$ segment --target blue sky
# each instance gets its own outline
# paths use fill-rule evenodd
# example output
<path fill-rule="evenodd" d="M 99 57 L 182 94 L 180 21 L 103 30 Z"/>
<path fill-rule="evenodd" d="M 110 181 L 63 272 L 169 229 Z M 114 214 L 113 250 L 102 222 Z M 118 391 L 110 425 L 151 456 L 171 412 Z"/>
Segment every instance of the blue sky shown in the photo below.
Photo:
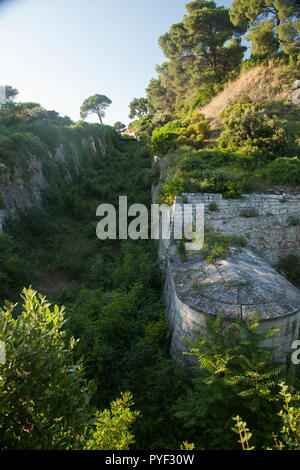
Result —
<path fill-rule="evenodd" d="M 113 125 L 117 121 L 128 123 L 128 106 L 133 97 L 145 96 L 145 89 L 151 77 L 155 76 L 155 65 L 165 60 L 157 42 L 160 35 L 167 31 L 172 24 L 182 20 L 187 0 L 17 0 L 0 0 L 0 84 L 10 84 L 20 91 L 19 100 L 40 102 L 46 109 L 54 109 L 62 115 L 68 115 L 74 120 L 79 120 L 79 108 L 85 98 L 95 93 L 104 94 L 110 97 L 113 102 L 106 115 L 105 123 Z M 216 4 L 230 7 L 231 0 L 216 1 Z M 96 122 L 98 118 L 94 117 L 89 120 Z"/>

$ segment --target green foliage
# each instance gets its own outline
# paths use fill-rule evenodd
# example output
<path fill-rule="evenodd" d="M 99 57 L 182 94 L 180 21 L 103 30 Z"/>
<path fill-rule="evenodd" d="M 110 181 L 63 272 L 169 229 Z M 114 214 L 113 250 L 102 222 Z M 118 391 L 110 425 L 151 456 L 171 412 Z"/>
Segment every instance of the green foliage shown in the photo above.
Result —
<path fill-rule="evenodd" d="M 251 28 L 247 37 L 248 40 L 251 41 L 252 45 L 251 53 L 254 55 L 271 55 L 277 52 L 279 47 L 279 42 L 278 38 L 274 34 L 274 20 L 270 19 L 260 24 L 257 24 Z"/>
<path fill-rule="evenodd" d="M 6 363 L 0 366 L 0 392 L 1 396 L 0 415 L 0 440 L 2 449 L 67 449 L 76 443 L 77 437 L 81 435 L 91 416 L 91 409 L 89 403 L 93 389 L 92 384 L 87 383 L 83 375 L 83 364 L 74 362 L 73 348 L 76 340 L 71 339 L 68 346 L 65 340 L 65 334 L 63 330 L 64 320 L 64 311 L 56 306 L 52 310 L 44 297 L 36 295 L 35 291 L 24 289 L 22 296 L 23 303 L 21 314 L 15 318 L 14 307 L 10 304 L 0 311 L 0 337 L 6 347 Z"/>
<path fill-rule="evenodd" d="M 15 104 L 16 103 L 9 102 L 2 110 L 0 117 L 0 119 L 4 124 L 9 126 L 33 122 L 40 119 L 49 119 L 50 115 L 40 104 L 32 102 L 19 103 Z"/>
<path fill-rule="evenodd" d="M 32 276 L 30 264 L 28 262 L 24 262 L 17 252 L 18 248 L 16 241 L 10 236 L 2 232 L 0 235 L 0 300 L 4 300 L 5 296 L 10 296 L 16 289 L 20 289 L 24 283 L 29 281 L 30 277 Z"/>
<path fill-rule="evenodd" d="M 263 342 L 274 335 L 277 330 L 273 329 L 262 332 L 258 331 L 259 323 L 258 318 L 246 319 L 237 319 L 233 322 L 229 322 L 220 316 L 213 318 L 206 314 L 206 327 L 199 326 L 195 341 L 188 343 L 191 348 L 188 355 L 198 361 L 198 367 L 194 367 L 193 387 L 189 390 L 184 398 L 179 399 L 175 409 L 175 415 L 186 429 L 188 440 L 195 443 L 197 448 L 214 449 L 234 449 L 236 446 L 231 433 L 232 417 L 240 413 L 245 417 L 255 432 L 255 444 L 259 448 L 267 441 L 273 431 L 278 429 L 279 423 L 276 413 L 278 406 L 273 397 L 276 390 L 276 380 L 282 373 L 284 367 L 275 363 L 271 350 L 263 346 Z"/>
<path fill-rule="evenodd" d="M 268 447 L 264 450 L 299 450 L 300 442 L 300 396 L 299 392 L 293 393 L 292 387 L 288 387 L 284 382 L 279 383 L 280 391 L 277 398 L 282 404 L 282 408 L 278 414 L 282 421 L 282 427 L 280 431 L 280 438 L 273 433 L 274 443 L 272 447 Z M 255 446 L 250 447 L 249 442 L 252 437 L 252 433 L 250 433 L 246 422 L 241 421 L 239 416 L 233 418 L 236 423 L 235 427 L 231 429 L 241 438 L 238 442 L 241 444 L 243 450 L 254 450 Z"/>
<path fill-rule="evenodd" d="M 171 120 L 163 126 L 155 128 L 153 132 L 151 141 L 154 152 L 163 155 L 177 148 L 184 146 L 199 149 L 203 147 L 203 142 L 205 138 L 209 138 L 210 134 L 209 122 L 203 118 L 205 117 L 201 113 L 196 114 L 194 113 L 191 119 L 187 119 L 184 121 L 178 120 Z M 154 126 L 155 119 L 153 119 L 152 123 Z"/>
<path fill-rule="evenodd" d="M 205 229 L 205 241 L 203 249 L 201 251 L 202 256 L 205 258 L 208 263 L 213 263 L 217 259 L 226 259 L 231 253 L 231 247 L 246 247 L 247 243 L 245 238 L 235 235 L 224 235 L 213 229 L 212 227 L 206 226 Z"/>
<path fill-rule="evenodd" d="M 126 125 L 119 121 L 114 124 L 114 127 L 116 131 L 121 133 L 125 132 L 126 128 Z"/>
<path fill-rule="evenodd" d="M 262 176 L 266 178 L 270 184 L 279 184 L 291 186 L 300 186 L 300 160 L 296 157 L 294 158 L 278 158 L 273 161 L 262 170 Z"/>
<path fill-rule="evenodd" d="M 66 305 L 68 321 L 63 325 L 68 338 L 75 337 L 81 339 L 74 351 L 76 362 L 83 358 L 86 377 L 94 381 L 97 388 L 93 397 L 93 403 L 99 410 L 108 409 L 111 402 L 125 391 L 131 392 L 135 402 L 133 412 L 139 409 L 144 417 L 134 422 L 132 432 L 136 437 L 135 448 L 149 448 L 160 449 L 175 448 L 176 442 L 183 439 L 170 409 L 184 388 L 182 374 L 171 361 L 168 328 L 160 298 L 161 284 L 156 244 L 142 241 L 132 242 L 115 240 L 99 241 L 96 237 L 95 208 L 102 202 L 118 205 L 120 193 L 128 195 L 128 205 L 135 203 L 150 204 L 152 178 L 157 176 L 158 167 L 153 167 L 151 155 L 143 143 L 127 139 L 113 133 L 113 145 L 103 158 L 96 158 L 85 168 L 81 166 L 80 175 L 67 185 L 53 185 L 45 192 L 42 209 L 32 209 L 8 225 L 7 229 L 20 246 L 13 249 L 23 262 L 30 262 L 29 278 L 41 292 L 45 292 L 59 305 Z M 81 122 L 70 129 L 70 135 L 78 134 L 79 139 L 87 137 L 91 125 Z M 84 448 L 86 440 L 90 440 L 97 426 L 78 437 L 77 448 Z M 92 132 L 106 132 L 107 127 L 91 127 Z M 4 296 L 9 297 L 10 293 L 5 289 Z M 97 443 L 91 444 L 94 448 L 99 448 Z M 59 184 L 61 175 L 56 177 Z M 31 279 L 34 273 L 36 280 Z M 104 419 L 109 415 L 107 410 Z"/>
<path fill-rule="evenodd" d="M 242 217 L 249 218 L 257 217 L 259 216 L 259 212 L 256 208 L 252 207 L 254 208 L 243 209 L 240 213 L 241 218 Z"/>
<path fill-rule="evenodd" d="M 236 422 L 235 427 L 231 430 L 235 433 L 239 435 L 240 439 L 238 442 L 241 444 L 243 450 L 253 450 L 256 448 L 254 447 L 250 447 L 250 442 L 252 435 L 252 434 L 247 426 L 247 423 L 242 421 L 239 416 L 236 416 L 236 417 L 232 419 Z"/>
<path fill-rule="evenodd" d="M 242 197 L 243 185 L 238 181 L 230 181 L 228 175 L 222 168 L 228 164 L 230 160 L 233 160 L 232 156 L 226 152 L 219 151 L 201 150 L 197 152 L 183 150 L 175 153 L 170 163 L 170 172 L 172 179 L 179 179 L 183 185 L 183 191 L 189 192 L 222 193 L 224 198 L 233 199 Z M 232 169 L 228 174 L 232 175 Z M 222 166 L 220 170 L 216 167 Z"/>
<path fill-rule="evenodd" d="M 300 288 L 300 260 L 298 256 L 290 254 L 286 258 L 282 258 L 279 262 L 277 267 L 280 272 L 285 276 L 286 276 L 289 281 L 293 283 L 296 287 Z"/>
<path fill-rule="evenodd" d="M 241 43 L 241 38 L 244 28 L 234 26 L 231 22 L 229 16 L 229 10 L 223 7 L 217 7 L 215 2 L 200 0 L 191 2 L 186 5 L 188 14 L 184 16 L 183 21 L 171 26 L 170 30 L 159 38 L 159 44 L 168 61 L 157 67 L 158 79 L 152 79 L 147 90 L 148 99 L 152 106 L 160 111 L 173 112 L 177 107 L 179 111 L 179 103 L 184 98 L 183 105 L 188 104 L 190 90 L 197 90 L 198 103 L 212 96 L 214 84 L 222 81 L 241 61 L 246 48 Z"/>
<path fill-rule="evenodd" d="M 130 432 L 130 428 L 135 420 L 139 415 L 139 413 L 131 410 L 133 403 L 132 396 L 128 393 L 122 394 L 122 398 L 112 402 L 109 410 L 107 409 L 101 412 L 96 412 L 95 421 L 92 425 L 93 426 L 92 437 L 85 442 L 84 446 L 84 450 L 129 450 L 130 445 L 134 443 L 134 437 Z"/>
<path fill-rule="evenodd" d="M 139 120 L 133 121 L 129 124 L 128 129 L 129 130 L 133 132 L 134 132 L 135 136 L 141 140 L 145 141 L 149 141 L 153 131 L 152 117 L 153 116 L 149 114 L 149 115 L 142 116 Z"/>
<path fill-rule="evenodd" d="M 165 203 L 169 205 L 172 205 L 175 199 L 176 195 L 178 195 L 182 193 L 184 188 L 183 182 L 179 179 L 170 179 L 165 182 L 165 183 L 161 185 L 158 197 L 158 203 L 161 204 Z"/>
<path fill-rule="evenodd" d="M 186 240 L 182 239 L 178 242 L 177 247 L 178 253 L 181 260 L 183 263 L 186 259 L 186 254 L 185 241 Z"/>
<path fill-rule="evenodd" d="M 7 305 L 0 313 L 0 337 L 6 348 L 6 362 L 0 365 L 0 392 L 1 396 L 0 415 L 0 446 L 2 450 L 10 449 L 42 450 L 57 449 L 112 450 L 127 450 L 134 441 L 134 437 L 129 430 L 139 413 L 131 410 L 133 403 L 130 393 L 122 394 L 122 398 L 112 402 L 110 408 L 95 414 L 90 402 L 95 389 L 94 384 L 86 381 L 82 361 L 74 362 L 74 348 L 77 342 L 72 338 L 66 342 L 64 309 L 56 306 L 52 309 L 50 305 L 43 296 L 39 295 L 31 289 L 24 289 L 22 296 L 23 301 L 22 312 L 16 317 L 13 305 Z"/>
<path fill-rule="evenodd" d="M 88 115 L 89 114 L 97 114 L 98 117 L 101 124 L 102 124 L 102 120 L 105 116 L 105 111 L 112 102 L 107 96 L 103 95 L 95 94 L 95 95 L 88 97 L 90 98 L 85 99 L 80 109 L 80 114 L 82 119 L 85 119 Z"/>
<path fill-rule="evenodd" d="M 209 211 L 214 212 L 218 211 L 219 209 L 218 210 L 218 205 L 216 201 L 212 201 L 209 205 Z"/>
<path fill-rule="evenodd" d="M 7 85 L 5 86 L 6 104 L 12 103 L 15 100 L 17 95 L 19 94 L 18 90 L 12 87 L 12 86 Z"/>
<path fill-rule="evenodd" d="M 300 225 L 300 221 L 299 217 L 295 216 L 290 216 L 289 219 L 288 224 L 289 222 L 289 226 L 294 227 L 296 227 Z"/>
<path fill-rule="evenodd" d="M 278 0 L 262 0 L 258 2 L 254 0 L 234 0 L 230 14 L 231 19 L 234 25 L 246 25 L 250 27 L 249 32 L 249 38 L 252 42 L 253 49 L 253 53 L 266 53 L 271 54 L 277 51 L 279 47 L 287 54 L 291 54 L 295 52 L 299 49 L 300 39 L 299 35 L 300 31 L 299 21 L 300 17 L 300 9 L 298 3 L 294 0 L 288 0 L 284 1 Z"/>
<path fill-rule="evenodd" d="M 140 118 L 143 116 L 148 114 L 150 110 L 149 108 L 149 104 L 147 98 L 134 98 L 131 102 L 129 106 L 130 110 L 129 118 L 132 119 L 136 117 Z"/>
<path fill-rule="evenodd" d="M 170 121 L 172 120 L 171 116 L 167 113 L 156 113 L 153 118 L 152 121 L 153 126 L 157 127 L 161 127 L 165 125 Z"/>
<path fill-rule="evenodd" d="M 152 147 L 154 152 L 160 154 L 158 155 L 162 155 L 166 154 L 175 147 L 176 140 L 179 136 L 176 132 L 165 130 L 162 128 L 156 128 L 153 132 L 151 141 Z"/>
<path fill-rule="evenodd" d="M 237 149 L 242 147 L 258 149 L 267 155 L 270 159 L 274 159 L 279 156 L 288 156 L 295 155 L 297 151 L 296 145 L 295 136 L 291 135 L 285 126 L 285 122 L 276 115 L 270 115 L 263 109 L 256 105 L 253 105 L 246 96 L 243 101 L 229 107 L 223 113 L 223 118 L 222 122 L 224 129 L 219 139 L 219 144 L 221 148 L 228 148 Z"/>

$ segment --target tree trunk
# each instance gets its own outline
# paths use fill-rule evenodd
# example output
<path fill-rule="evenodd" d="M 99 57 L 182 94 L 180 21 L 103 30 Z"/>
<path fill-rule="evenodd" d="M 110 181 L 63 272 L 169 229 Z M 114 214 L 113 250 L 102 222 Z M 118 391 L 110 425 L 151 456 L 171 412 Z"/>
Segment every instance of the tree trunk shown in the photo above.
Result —
<path fill-rule="evenodd" d="M 103 124 L 101 115 L 99 114 L 101 113 L 97 113 L 101 124 Z"/>

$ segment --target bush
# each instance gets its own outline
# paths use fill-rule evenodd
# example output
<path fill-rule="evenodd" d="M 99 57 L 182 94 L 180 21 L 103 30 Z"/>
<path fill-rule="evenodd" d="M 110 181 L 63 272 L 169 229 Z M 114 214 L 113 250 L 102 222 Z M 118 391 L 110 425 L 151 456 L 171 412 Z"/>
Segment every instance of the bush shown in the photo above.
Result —
<path fill-rule="evenodd" d="M 219 210 L 218 205 L 216 201 L 212 201 L 209 205 L 209 211 L 214 212 Z"/>
<path fill-rule="evenodd" d="M 296 141 L 295 137 L 288 132 L 284 121 L 280 120 L 277 115 L 268 115 L 266 111 L 253 104 L 245 99 L 244 101 L 231 106 L 223 113 L 223 120 L 224 130 L 219 139 L 219 144 L 221 148 L 226 148 L 238 149 L 241 147 L 245 147 L 254 149 L 258 149 L 267 155 L 271 159 L 281 156 L 292 156 L 297 150 Z"/>
<path fill-rule="evenodd" d="M 176 140 L 178 138 L 178 134 L 176 132 L 165 130 L 162 128 L 156 128 L 153 132 L 151 141 L 152 145 L 153 151 L 158 154 L 161 155 L 167 154 L 170 150 L 174 149 Z"/>
<path fill-rule="evenodd" d="M 187 430 L 190 442 L 194 442 L 197 448 L 203 448 L 207 450 L 224 449 L 234 449 L 236 445 L 231 431 L 232 425 L 232 417 L 240 413 L 245 417 L 255 432 L 255 444 L 259 449 L 266 441 L 266 436 L 270 436 L 270 431 L 278 431 L 280 427 L 280 422 L 275 413 L 279 411 L 279 406 L 273 398 L 277 388 L 277 379 L 283 372 L 284 366 L 275 362 L 272 349 L 264 347 L 264 341 L 277 333 L 276 328 L 259 333 L 259 319 L 257 315 L 250 319 L 237 319 L 232 323 L 220 315 L 216 317 L 206 314 L 206 322 L 205 326 L 198 325 L 198 330 L 193 341 L 186 340 L 191 349 L 187 354 L 198 361 L 198 368 L 194 367 L 193 387 L 187 392 L 185 397 L 179 399 L 175 411 L 177 417 Z"/>
<path fill-rule="evenodd" d="M 74 341 L 67 345 L 64 340 L 65 336 L 62 329 L 64 321 L 63 311 L 56 307 L 52 310 L 46 300 L 31 290 L 24 290 L 22 295 L 23 303 L 22 312 L 15 320 L 13 306 L 1 310 L 0 321 L 0 337 L 6 346 L 6 363 L 0 366 L 0 391 L 1 395 L 0 416 L 0 440 L 2 449 L 66 449 L 75 441 L 77 436 L 82 433 L 92 414 L 89 402 L 93 389 L 92 384 L 87 384 L 83 376 L 83 369 L 81 364 L 77 364 L 72 361 Z"/>
<path fill-rule="evenodd" d="M 247 242 L 245 238 L 235 235 L 222 235 L 221 233 L 214 231 L 214 229 L 206 225 L 205 230 L 205 239 L 204 246 L 201 253 L 208 263 L 213 263 L 217 259 L 226 259 L 231 253 L 231 247 L 238 247 L 243 248 L 247 246 Z"/>
<path fill-rule="evenodd" d="M 184 186 L 183 182 L 179 179 L 174 178 L 176 179 L 171 179 L 167 181 L 161 186 L 158 198 L 158 203 L 161 204 L 165 203 L 169 205 L 172 205 L 174 201 L 176 195 L 178 195 L 183 192 L 184 188 Z"/>
<path fill-rule="evenodd" d="M 111 408 L 94 414 L 94 407 L 89 404 L 96 387 L 85 379 L 82 361 L 75 362 L 74 349 L 76 342 L 73 337 L 67 342 L 67 336 L 63 328 L 65 322 L 64 311 L 56 306 L 52 309 L 46 299 L 32 290 L 24 289 L 22 296 L 23 302 L 21 314 L 16 318 L 13 305 L 9 305 L 0 311 L 0 339 L 4 342 L 6 351 L 5 363 L 0 365 L 0 449 L 47 450 L 66 450 L 70 449 L 99 450 L 115 449 L 120 450 L 127 450 L 133 441 L 133 437 L 130 432 L 131 425 L 139 413 L 130 409 L 133 404 L 131 394 L 125 393 L 122 398 L 111 403 Z"/>
<path fill-rule="evenodd" d="M 297 158 L 278 158 L 269 164 L 266 168 L 262 170 L 262 175 L 268 180 L 270 184 L 296 185 L 300 185 L 300 160 Z"/>
<path fill-rule="evenodd" d="M 241 211 L 240 216 L 246 218 L 251 218 L 258 217 L 259 215 L 259 213 L 257 209 L 255 208 L 249 208 Z"/>
<path fill-rule="evenodd" d="M 291 282 L 297 287 L 300 288 L 300 260 L 298 256 L 291 254 L 285 258 L 281 259 L 277 267 L 279 271 L 280 272 Z"/>
<path fill-rule="evenodd" d="M 0 236 L 0 299 L 8 298 L 15 289 L 21 288 L 24 282 L 27 282 L 32 275 L 30 264 L 19 257 L 17 244 L 12 237 L 7 234 L 3 233 Z"/>

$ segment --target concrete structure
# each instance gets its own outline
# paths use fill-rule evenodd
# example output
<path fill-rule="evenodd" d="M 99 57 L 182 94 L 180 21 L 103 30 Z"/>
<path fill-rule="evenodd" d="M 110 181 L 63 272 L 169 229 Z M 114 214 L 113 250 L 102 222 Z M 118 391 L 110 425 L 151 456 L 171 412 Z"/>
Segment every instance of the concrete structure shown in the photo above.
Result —
<path fill-rule="evenodd" d="M 275 346 L 277 358 L 284 363 L 294 341 L 298 339 L 300 315 L 300 291 L 293 286 L 270 265 L 268 261 L 274 262 L 288 253 L 294 253 L 300 249 L 300 225 L 289 225 L 289 220 L 300 217 L 300 198 L 295 196 L 245 195 L 242 199 L 233 201 L 223 200 L 222 195 L 184 194 L 182 198 L 177 197 L 171 211 L 171 217 L 175 210 L 175 204 L 192 203 L 205 203 L 206 210 L 205 221 L 222 233 L 244 235 L 248 242 L 247 249 L 232 248 L 230 256 L 223 260 L 219 259 L 212 264 L 207 263 L 200 252 L 188 253 L 186 261 L 182 262 L 178 255 L 175 240 L 161 240 L 159 252 L 164 267 L 165 275 L 164 295 L 172 333 L 171 351 L 173 356 L 183 360 L 182 352 L 189 348 L 182 337 L 193 338 L 198 325 L 205 324 L 205 313 L 215 316 L 221 312 L 229 322 L 237 318 L 250 318 L 255 312 L 259 312 L 261 317 L 261 329 L 278 328 L 279 331 L 265 346 Z M 211 201 L 217 202 L 218 210 L 208 211 Z M 246 217 L 252 207 L 257 210 L 256 217 Z"/>

